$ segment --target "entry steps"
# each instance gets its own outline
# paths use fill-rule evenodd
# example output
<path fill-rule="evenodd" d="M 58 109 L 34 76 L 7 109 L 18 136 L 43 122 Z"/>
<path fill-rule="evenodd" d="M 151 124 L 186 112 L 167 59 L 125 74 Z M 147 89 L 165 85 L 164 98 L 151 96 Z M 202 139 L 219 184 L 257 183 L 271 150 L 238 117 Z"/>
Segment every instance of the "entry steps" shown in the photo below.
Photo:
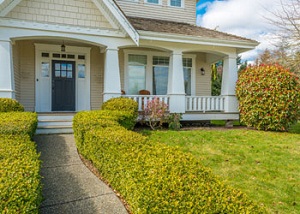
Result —
<path fill-rule="evenodd" d="M 38 113 L 38 124 L 36 132 L 36 134 L 60 134 L 73 133 L 72 125 L 72 121 L 75 114 L 75 113 L 71 112 L 73 113 Z"/>

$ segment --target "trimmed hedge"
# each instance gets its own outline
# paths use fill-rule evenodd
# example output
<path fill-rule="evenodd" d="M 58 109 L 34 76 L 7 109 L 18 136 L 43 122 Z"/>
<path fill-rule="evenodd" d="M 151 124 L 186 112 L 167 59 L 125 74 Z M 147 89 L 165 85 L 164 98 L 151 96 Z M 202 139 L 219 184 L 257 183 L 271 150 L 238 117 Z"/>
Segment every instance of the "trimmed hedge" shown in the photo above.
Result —
<path fill-rule="evenodd" d="M 27 134 L 32 138 L 35 132 L 37 125 L 37 115 L 36 113 L 28 112 L 3 112 L 5 113 L 0 113 L 0 134 Z"/>
<path fill-rule="evenodd" d="M 266 213 L 266 211 L 248 199 L 243 193 L 224 184 L 206 168 L 190 154 L 184 153 L 175 148 L 172 148 L 160 143 L 151 141 L 147 138 L 137 133 L 127 130 L 123 127 L 117 124 L 115 119 L 107 118 L 93 119 L 92 115 L 97 113 L 94 112 L 90 113 L 79 113 L 79 116 L 76 115 L 74 121 L 74 132 L 79 152 L 84 155 L 87 159 L 91 160 L 102 175 L 122 196 L 130 206 L 132 213 Z"/>
<path fill-rule="evenodd" d="M 129 128 L 130 126 L 133 128 L 136 122 L 136 120 L 138 116 L 138 103 L 130 98 L 119 97 L 117 98 L 113 98 L 105 102 L 102 106 L 102 110 L 106 110 L 117 111 L 126 112 L 131 114 L 131 120 L 132 122 L 128 124 Z"/>
<path fill-rule="evenodd" d="M 0 209 L 2 213 L 38 213 L 38 209 L 42 199 L 41 195 L 40 170 L 40 165 L 39 156 L 36 151 L 35 143 L 31 141 L 29 135 L 8 135 L 0 134 Z"/>
<path fill-rule="evenodd" d="M 7 98 L 0 98 L 0 112 L 22 112 L 24 111 L 24 107 L 17 101 L 13 99 Z"/>

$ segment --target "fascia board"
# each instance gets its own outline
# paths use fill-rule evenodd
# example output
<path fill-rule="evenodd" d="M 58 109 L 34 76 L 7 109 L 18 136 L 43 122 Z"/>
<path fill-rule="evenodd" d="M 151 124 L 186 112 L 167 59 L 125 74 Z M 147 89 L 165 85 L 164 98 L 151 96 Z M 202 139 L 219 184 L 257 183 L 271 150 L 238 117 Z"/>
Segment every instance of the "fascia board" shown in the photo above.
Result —
<path fill-rule="evenodd" d="M 14 19 L 0 18 L 0 27 L 15 28 L 24 29 L 39 30 L 57 32 L 78 34 L 89 35 L 101 36 L 125 38 L 125 33 L 115 29 L 109 29 L 87 28 L 69 25 L 63 25 L 44 23 L 33 22 L 21 20 Z"/>
<path fill-rule="evenodd" d="M 13 8 L 19 4 L 22 0 L 11 0 L 9 4 L 1 10 L 0 11 L 0 17 L 3 17 L 7 15 Z M 0 5 L 0 8 L 6 1 L 4 0 Z"/>
<path fill-rule="evenodd" d="M 110 0 L 101 0 L 105 5 L 107 8 L 116 19 L 125 31 L 135 43 L 137 45 L 139 45 L 139 34 L 135 29 L 130 23 L 124 15 L 120 10 L 114 1 Z M 92 1 L 97 1 L 99 4 L 99 0 L 94 0 Z"/>
<path fill-rule="evenodd" d="M 144 31 L 139 31 L 140 35 L 140 39 L 147 40 L 163 41 L 170 42 L 188 43 L 191 44 L 210 45 L 228 47 L 241 48 L 249 50 L 253 49 L 260 43 L 256 42 L 246 42 L 234 40 L 231 41 L 219 39 L 201 37 L 184 35 L 173 34 Z"/>

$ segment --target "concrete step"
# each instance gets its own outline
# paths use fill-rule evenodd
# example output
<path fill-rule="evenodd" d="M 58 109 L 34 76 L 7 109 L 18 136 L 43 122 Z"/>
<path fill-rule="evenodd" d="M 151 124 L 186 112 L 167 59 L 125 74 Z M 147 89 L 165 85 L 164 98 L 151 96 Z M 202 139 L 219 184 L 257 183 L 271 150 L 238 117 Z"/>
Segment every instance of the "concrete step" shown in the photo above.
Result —
<path fill-rule="evenodd" d="M 56 134 L 73 133 L 72 125 L 72 121 L 74 116 L 74 113 L 54 113 L 46 114 L 48 113 L 44 113 L 42 114 L 38 114 L 38 124 L 36 132 L 36 134 Z"/>
<path fill-rule="evenodd" d="M 42 127 L 55 126 L 65 126 L 72 127 L 72 121 L 56 121 L 52 120 L 54 121 L 38 121 L 38 127 Z"/>
<path fill-rule="evenodd" d="M 64 128 L 62 127 L 58 127 L 60 128 L 38 128 L 36 131 L 36 133 L 37 135 L 42 134 L 66 134 L 73 133 L 73 129 L 72 128 L 68 128 L 64 127 Z"/>

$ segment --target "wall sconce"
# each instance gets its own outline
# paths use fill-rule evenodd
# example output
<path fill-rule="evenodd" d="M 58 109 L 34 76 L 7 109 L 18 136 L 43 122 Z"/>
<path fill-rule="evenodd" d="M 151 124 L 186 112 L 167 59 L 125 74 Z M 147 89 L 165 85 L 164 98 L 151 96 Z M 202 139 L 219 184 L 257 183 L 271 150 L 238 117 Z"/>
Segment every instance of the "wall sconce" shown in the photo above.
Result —
<path fill-rule="evenodd" d="M 205 75 L 205 69 L 203 67 L 200 69 L 201 75 Z"/>
<path fill-rule="evenodd" d="M 65 44 L 64 46 L 64 41 L 63 44 L 61 46 L 61 52 L 65 52 L 66 48 Z"/>

